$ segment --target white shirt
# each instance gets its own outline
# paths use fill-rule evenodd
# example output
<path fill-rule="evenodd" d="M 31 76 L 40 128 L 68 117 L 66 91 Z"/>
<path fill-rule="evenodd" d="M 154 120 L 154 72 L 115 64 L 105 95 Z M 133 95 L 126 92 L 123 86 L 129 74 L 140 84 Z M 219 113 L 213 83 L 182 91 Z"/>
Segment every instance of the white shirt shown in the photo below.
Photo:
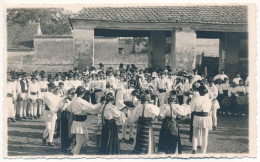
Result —
<path fill-rule="evenodd" d="M 39 81 L 39 87 L 42 89 L 48 89 L 48 81 L 44 81 L 46 80 L 42 81 Z"/>
<path fill-rule="evenodd" d="M 200 75 L 193 75 L 193 77 L 194 77 L 192 81 L 193 83 L 197 81 L 202 79 Z"/>
<path fill-rule="evenodd" d="M 225 90 L 229 90 L 230 86 L 230 84 L 228 83 L 224 83 L 220 85 L 222 86 L 219 87 L 219 93 L 222 94 L 223 94 L 224 89 Z"/>
<path fill-rule="evenodd" d="M 86 115 L 88 113 L 92 114 L 96 114 L 100 111 L 101 105 L 101 103 L 94 105 L 90 103 L 79 97 L 75 97 L 67 107 L 68 111 L 72 112 L 73 114 L 82 115 Z"/>
<path fill-rule="evenodd" d="M 194 96 L 191 101 L 190 104 L 191 112 L 195 111 L 198 112 L 210 112 L 211 110 L 212 103 L 208 96 L 206 95 L 204 96 Z"/>
<path fill-rule="evenodd" d="M 68 90 L 72 88 L 73 88 L 73 80 L 65 80 L 64 83 L 64 87 L 67 91 Z"/>
<path fill-rule="evenodd" d="M 116 97 L 115 100 L 115 106 L 120 110 L 126 106 L 124 103 L 124 97 L 125 89 L 119 89 L 121 90 L 117 90 L 115 96 Z"/>
<path fill-rule="evenodd" d="M 170 89 L 170 84 L 168 79 L 166 78 L 162 78 L 164 79 L 160 78 L 159 78 L 155 81 L 157 81 L 157 89 L 166 89 L 166 91 L 169 91 Z"/>
<path fill-rule="evenodd" d="M 209 88 L 212 93 L 213 97 L 213 99 L 216 99 L 218 95 L 218 89 L 217 88 L 214 84 Z"/>
<path fill-rule="evenodd" d="M 134 89 L 132 88 L 128 88 L 130 89 L 125 89 L 124 97 L 124 101 L 132 101 L 133 99 L 133 98 L 132 94 L 131 94 Z"/>
<path fill-rule="evenodd" d="M 239 85 L 239 81 L 243 79 L 240 78 L 235 78 L 234 77 L 233 82 L 237 84 L 235 85 Z"/>
<path fill-rule="evenodd" d="M 13 94 L 13 95 L 12 99 L 11 97 L 7 97 L 6 100 L 12 100 L 10 99 L 15 100 L 16 100 L 17 96 L 16 91 L 16 85 L 13 84 L 13 82 L 8 82 L 6 86 L 6 95 L 8 93 Z"/>
<path fill-rule="evenodd" d="M 59 86 L 59 83 L 64 81 L 60 80 L 56 81 L 58 80 L 55 81 L 53 83 L 56 85 L 54 86 Z"/>
<path fill-rule="evenodd" d="M 176 118 L 177 115 L 183 116 L 187 116 L 186 115 L 191 113 L 190 110 L 190 106 L 189 106 L 185 104 L 181 105 L 172 103 L 171 105 L 172 107 L 172 117 L 175 118 Z M 160 107 L 160 113 L 159 115 L 162 119 L 166 117 L 171 117 L 171 109 L 169 104 L 165 104 Z"/>
<path fill-rule="evenodd" d="M 38 99 L 38 97 L 41 92 L 40 91 L 40 87 L 37 81 L 36 83 L 32 83 L 29 85 L 28 92 L 28 98 L 32 97 L 31 96 L 31 92 L 35 92 L 37 96 Z"/>
<path fill-rule="evenodd" d="M 104 110 L 104 116 L 103 116 L 104 118 L 109 120 L 114 119 L 116 119 L 120 121 L 120 124 L 124 124 L 126 120 L 126 118 L 125 114 L 121 112 L 121 111 L 117 109 L 118 108 L 110 103 L 106 104 L 103 106 L 102 107 L 101 111 L 100 111 L 102 115 L 103 111 Z M 104 109 L 105 108 L 105 111 Z"/>
<path fill-rule="evenodd" d="M 55 112 L 57 112 L 60 107 L 62 107 L 63 103 L 64 105 L 62 98 L 59 97 L 59 96 L 49 92 L 46 92 L 46 93 L 43 98 L 43 102 L 49 107 L 50 111 Z"/>
<path fill-rule="evenodd" d="M 230 87 L 228 91 L 228 95 L 230 98 L 233 93 L 235 95 L 236 94 L 236 90 L 234 89 L 237 87 Z"/>
<path fill-rule="evenodd" d="M 238 93 L 239 92 L 243 92 L 244 96 L 246 94 L 246 90 L 245 86 L 239 86 L 235 87 L 234 91 L 237 93 L 234 95 L 239 96 Z"/>
<path fill-rule="evenodd" d="M 144 115 L 145 118 L 154 118 L 159 115 L 160 111 L 160 110 L 156 105 L 150 104 L 145 104 Z M 134 122 L 138 120 L 140 116 L 141 117 L 142 117 L 143 109 L 143 104 L 138 104 L 140 105 L 137 105 L 129 116 L 128 119 L 129 122 Z"/>
<path fill-rule="evenodd" d="M 214 77 L 214 81 L 218 79 L 220 79 L 224 81 L 224 78 L 228 78 L 229 77 L 225 74 L 219 74 Z"/>
<path fill-rule="evenodd" d="M 108 78 L 107 76 L 106 82 L 109 83 L 110 83 L 110 86 L 111 84 L 114 88 L 116 81 L 116 80 L 114 76 L 109 76 Z"/>

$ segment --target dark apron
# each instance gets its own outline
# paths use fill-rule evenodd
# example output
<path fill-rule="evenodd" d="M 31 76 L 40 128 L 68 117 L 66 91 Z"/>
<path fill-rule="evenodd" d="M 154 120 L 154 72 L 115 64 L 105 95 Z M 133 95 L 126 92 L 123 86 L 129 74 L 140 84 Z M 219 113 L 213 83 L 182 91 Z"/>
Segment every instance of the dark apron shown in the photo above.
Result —
<path fill-rule="evenodd" d="M 108 155 L 119 154 L 121 153 L 120 146 L 120 142 L 118 136 L 117 124 L 116 123 L 114 119 L 109 120 L 105 119 L 104 118 L 104 113 L 106 106 L 107 105 L 105 105 L 102 112 L 102 126 L 101 141 L 101 145 L 99 149 L 99 154 L 104 155 Z"/>
<path fill-rule="evenodd" d="M 151 120 L 152 122 L 152 118 L 145 118 L 144 115 L 145 106 L 143 104 L 143 108 L 142 117 L 139 117 L 137 127 L 136 143 L 134 148 L 132 152 L 132 154 L 146 154 L 148 153 L 149 145 L 149 141 L 151 140 L 151 145 L 152 143 L 151 149 L 152 147 L 151 153 L 155 153 L 155 148 L 154 137 L 152 125 Z M 149 134 L 151 130 L 151 137 L 152 137 L 150 140 L 150 138 Z"/>
<path fill-rule="evenodd" d="M 163 120 L 160 132 L 158 147 L 158 152 L 163 152 L 167 154 L 175 154 L 176 152 L 177 146 L 178 148 L 178 154 L 181 154 L 182 152 L 180 136 L 179 132 L 179 128 L 178 124 L 174 118 L 172 116 L 172 106 L 171 109 L 171 117 L 165 117 Z"/>
<path fill-rule="evenodd" d="M 75 135 L 73 134 L 71 134 L 71 127 L 73 120 L 73 113 L 70 112 L 66 110 L 65 110 L 61 112 L 60 123 L 60 132 L 61 136 L 60 141 L 61 139 L 60 146 L 61 152 L 66 153 L 70 150 L 70 147 L 74 145 L 75 147 Z"/>

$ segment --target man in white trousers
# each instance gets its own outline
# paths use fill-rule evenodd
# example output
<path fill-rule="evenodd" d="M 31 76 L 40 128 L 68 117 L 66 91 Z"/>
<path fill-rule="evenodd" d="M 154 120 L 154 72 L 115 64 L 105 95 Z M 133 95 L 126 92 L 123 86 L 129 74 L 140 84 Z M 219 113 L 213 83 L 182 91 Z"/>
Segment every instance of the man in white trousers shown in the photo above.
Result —
<path fill-rule="evenodd" d="M 46 128 L 44 131 L 43 135 L 43 139 L 42 141 L 45 146 L 47 141 L 48 142 L 47 145 L 51 147 L 55 147 L 54 143 L 53 145 L 53 140 L 54 132 L 57 116 L 57 112 L 59 107 L 60 107 L 65 104 L 64 103 L 60 96 L 56 95 L 53 93 L 56 87 L 54 83 L 49 83 L 48 86 L 48 92 L 44 95 L 43 100 L 44 106 L 43 117 L 46 123 Z"/>

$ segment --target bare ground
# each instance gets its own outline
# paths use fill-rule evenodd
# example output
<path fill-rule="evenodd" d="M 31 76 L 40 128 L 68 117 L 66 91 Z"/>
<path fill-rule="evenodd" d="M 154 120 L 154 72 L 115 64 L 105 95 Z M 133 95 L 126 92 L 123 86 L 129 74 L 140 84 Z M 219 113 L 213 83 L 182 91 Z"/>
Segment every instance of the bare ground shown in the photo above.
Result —
<path fill-rule="evenodd" d="M 62 155 L 59 148 L 60 139 L 53 139 L 56 147 L 52 148 L 42 145 L 42 135 L 45 128 L 44 122 L 39 119 L 37 120 L 33 120 L 19 121 L 16 123 L 10 124 L 8 128 L 8 156 L 27 156 L 58 155 Z M 215 131 L 209 131 L 208 146 L 208 153 L 248 153 L 248 117 L 219 116 L 218 117 L 218 129 Z M 97 116 L 91 116 L 88 118 L 89 122 L 89 131 L 90 141 L 88 145 L 83 147 L 80 154 L 92 155 L 97 153 L 96 141 L 97 123 Z M 189 141 L 189 125 L 188 121 L 179 121 L 181 140 L 183 147 L 183 153 L 190 154 L 192 150 L 192 145 Z M 122 154 L 129 154 L 133 148 L 133 144 L 125 143 L 122 142 L 121 145 Z M 154 122 L 155 140 L 157 144 L 158 141 L 158 135 L 161 127 L 160 122 Z"/>

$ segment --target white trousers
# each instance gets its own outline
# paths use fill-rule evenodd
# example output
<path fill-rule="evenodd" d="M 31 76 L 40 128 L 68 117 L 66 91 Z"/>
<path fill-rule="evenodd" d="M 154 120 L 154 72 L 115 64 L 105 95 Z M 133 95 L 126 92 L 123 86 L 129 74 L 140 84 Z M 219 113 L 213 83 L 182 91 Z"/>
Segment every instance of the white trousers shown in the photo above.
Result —
<path fill-rule="evenodd" d="M 87 143 L 88 139 L 88 134 L 76 134 L 76 145 L 72 150 L 73 155 L 79 155 L 81 149 L 84 144 Z"/>
<path fill-rule="evenodd" d="M 214 109 L 213 107 L 212 111 L 211 116 L 212 114 L 212 118 L 213 126 L 217 126 L 217 109 Z"/>
<path fill-rule="evenodd" d="M 206 153 L 207 149 L 208 141 L 208 128 L 198 128 L 194 127 L 193 130 L 192 146 L 192 149 L 196 151 L 197 149 L 198 144 L 201 138 L 202 148 L 202 153 Z"/>
<path fill-rule="evenodd" d="M 167 93 L 165 92 L 161 93 L 159 93 L 158 96 L 160 105 L 158 106 L 162 106 L 162 105 L 167 103 Z"/>
<path fill-rule="evenodd" d="M 55 127 L 57 117 L 53 117 L 50 121 L 46 122 L 46 127 L 44 131 L 43 138 L 47 138 L 48 135 L 47 143 L 48 142 L 53 142 L 53 139 Z"/>
<path fill-rule="evenodd" d="M 37 116 L 37 102 L 31 102 L 30 104 L 29 102 L 30 108 L 30 115 L 35 116 Z"/>
<path fill-rule="evenodd" d="M 27 100 L 23 100 L 18 102 L 19 108 L 19 116 L 22 117 L 26 117 L 27 115 L 27 108 L 28 110 L 27 105 L 28 107 L 28 101 Z"/>

